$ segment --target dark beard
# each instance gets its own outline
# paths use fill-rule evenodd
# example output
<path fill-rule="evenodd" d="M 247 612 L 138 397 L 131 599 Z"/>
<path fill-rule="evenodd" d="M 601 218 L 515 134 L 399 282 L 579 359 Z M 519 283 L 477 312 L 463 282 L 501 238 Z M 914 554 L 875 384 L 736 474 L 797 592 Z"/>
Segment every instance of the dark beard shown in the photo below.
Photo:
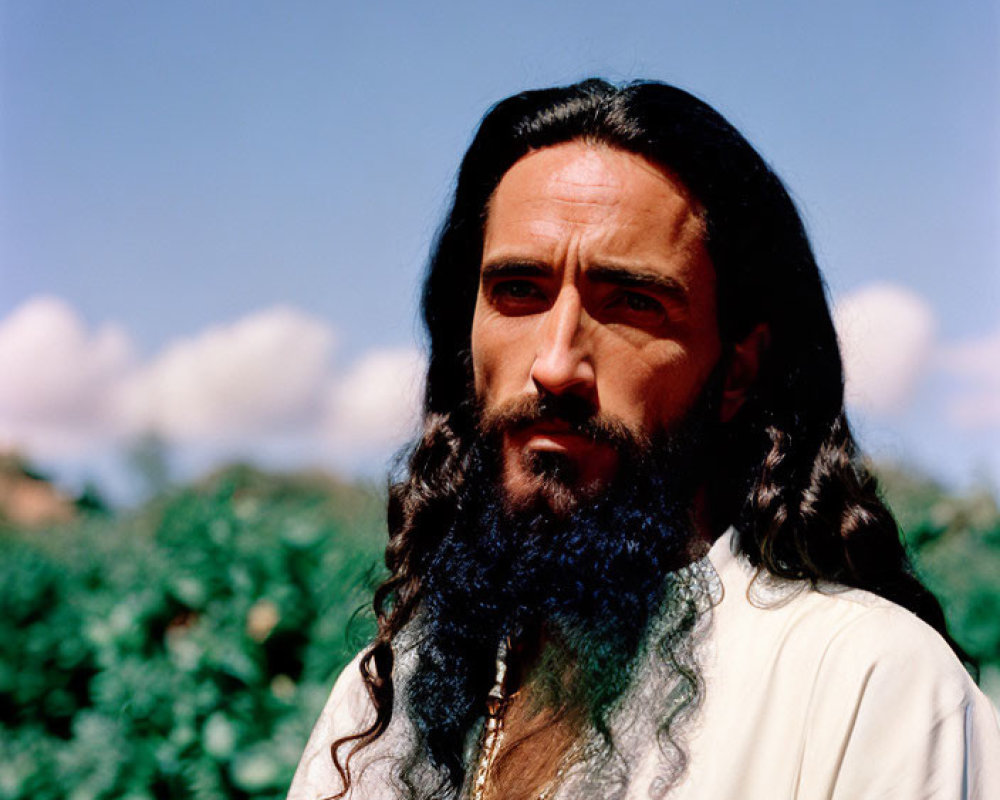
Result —
<path fill-rule="evenodd" d="M 518 413 L 504 422 L 491 421 L 469 449 L 453 518 L 438 548 L 418 567 L 422 579 L 417 668 L 405 689 L 410 715 L 431 763 L 454 788 L 460 786 L 464 775 L 463 751 L 469 729 L 484 712 L 486 696 L 494 681 L 496 650 L 502 637 L 521 631 L 537 639 L 541 634 L 558 655 L 538 662 L 572 669 L 572 681 L 560 675 L 533 675 L 532 685 L 543 687 L 542 700 L 551 706 L 581 712 L 601 731 L 612 706 L 627 686 L 651 621 L 667 601 L 665 576 L 690 561 L 692 501 L 713 446 L 714 393 L 707 391 L 672 432 L 648 438 L 631 435 L 625 425 L 582 419 L 588 434 L 615 447 L 619 458 L 615 477 L 602 492 L 575 500 L 555 514 L 551 498 L 572 493 L 572 467 L 552 458 L 536 464 L 541 480 L 536 502 L 515 509 L 506 504 L 500 482 L 500 438 L 505 424 L 517 424 Z M 521 408 L 518 414 L 532 416 L 538 409 Z"/>

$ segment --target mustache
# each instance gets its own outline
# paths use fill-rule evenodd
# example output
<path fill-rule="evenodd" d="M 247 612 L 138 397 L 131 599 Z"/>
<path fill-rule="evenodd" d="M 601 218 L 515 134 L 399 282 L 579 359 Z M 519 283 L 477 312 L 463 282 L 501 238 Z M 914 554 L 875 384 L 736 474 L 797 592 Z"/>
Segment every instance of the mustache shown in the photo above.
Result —
<path fill-rule="evenodd" d="M 525 395 L 511 399 L 493 408 L 479 408 L 479 427 L 481 432 L 489 437 L 497 437 L 505 433 L 518 431 L 534 425 L 548 423 L 559 423 L 573 433 L 619 450 L 648 450 L 653 442 L 645 432 L 635 430 L 618 417 L 595 409 L 586 399 L 571 394 L 563 395 L 544 394 L 540 395 Z"/>

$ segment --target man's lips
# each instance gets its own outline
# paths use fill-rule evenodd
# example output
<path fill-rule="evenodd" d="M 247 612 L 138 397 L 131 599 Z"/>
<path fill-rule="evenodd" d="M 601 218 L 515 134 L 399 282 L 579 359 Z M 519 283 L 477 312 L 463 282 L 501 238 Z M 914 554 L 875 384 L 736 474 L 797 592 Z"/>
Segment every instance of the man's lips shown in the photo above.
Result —
<path fill-rule="evenodd" d="M 507 428 L 504 435 L 505 462 L 509 481 L 511 475 L 540 476 L 550 474 L 579 487 L 606 485 L 618 467 L 618 452 L 613 442 L 575 425 L 570 421 L 550 418 L 527 422 Z"/>
<path fill-rule="evenodd" d="M 599 447 L 599 443 L 593 438 L 578 432 L 570 424 L 546 422 L 522 426 L 511 434 L 512 441 L 523 448 L 540 451 L 567 452 L 579 452 Z"/>

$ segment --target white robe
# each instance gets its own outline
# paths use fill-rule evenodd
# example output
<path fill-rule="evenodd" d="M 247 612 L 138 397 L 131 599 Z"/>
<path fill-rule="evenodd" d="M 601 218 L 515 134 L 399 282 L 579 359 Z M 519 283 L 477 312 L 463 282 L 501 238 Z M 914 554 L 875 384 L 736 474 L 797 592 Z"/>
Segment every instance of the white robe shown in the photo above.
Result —
<path fill-rule="evenodd" d="M 731 530 L 717 541 L 707 556 L 718 577 L 715 602 L 696 656 L 704 683 L 703 698 L 681 735 L 688 762 L 679 780 L 667 788 L 671 759 L 651 733 L 656 721 L 641 719 L 650 697 L 664 692 L 663 673 L 650 659 L 623 700 L 619 723 L 612 729 L 629 742 L 626 777 L 604 792 L 589 791 L 589 796 L 678 800 L 919 800 L 1000 800 L 1000 732 L 996 712 L 937 633 L 908 611 L 868 592 L 832 587 L 818 589 L 756 575 L 750 564 L 733 553 L 735 533 Z M 288 796 L 290 800 L 320 800 L 342 787 L 330 757 L 329 745 L 340 736 L 358 731 L 373 715 L 354 660 L 340 676 L 307 745 Z M 351 800 L 381 800 L 395 797 L 391 778 L 393 763 L 412 741 L 412 730 L 398 698 L 391 726 L 364 757 L 372 762 L 352 787 Z M 556 797 L 577 799 L 571 775 Z M 403 672 L 408 668 L 406 655 L 397 664 Z"/>

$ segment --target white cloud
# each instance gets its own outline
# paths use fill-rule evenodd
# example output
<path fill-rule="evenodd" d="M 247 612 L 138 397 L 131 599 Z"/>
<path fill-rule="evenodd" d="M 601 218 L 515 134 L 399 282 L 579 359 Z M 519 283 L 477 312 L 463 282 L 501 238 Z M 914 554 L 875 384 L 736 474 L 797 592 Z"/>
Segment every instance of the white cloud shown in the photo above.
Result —
<path fill-rule="evenodd" d="M 128 336 L 116 325 L 89 327 L 66 302 L 53 298 L 30 299 L 0 323 L 0 448 L 17 447 L 44 460 L 95 459 L 118 448 L 140 433 L 156 431 L 180 457 L 200 452 L 202 461 L 230 457 L 235 453 L 272 458 L 276 452 L 287 466 L 299 459 L 349 467 L 376 464 L 413 432 L 419 410 L 423 361 L 413 348 L 375 350 L 363 355 L 348 370 L 337 370 L 333 357 L 337 338 L 332 325 L 291 308 L 277 306 L 172 342 L 151 359 L 139 364 Z"/>
<path fill-rule="evenodd" d="M 874 284 L 841 298 L 834 310 L 834 319 L 841 345 L 846 379 L 846 398 L 852 405 L 875 414 L 888 415 L 903 409 L 912 396 L 919 379 L 931 364 L 937 323 L 932 309 L 920 296 L 905 288 L 889 284 Z"/>
<path fill-rule="evenodd" d="M 124 331 L 113 325 L 104 325 L 91 332 L 77 313 L 66 302 L 50 297 L 39 297 L 27 301 L 0 323 L 0 446 L 20 446 L 45 456 L 57 456 L 87 448 L 94 440 L 111 434 L 117 424 L 112 399 L 116 386 L 132 364 L 132 345 Z"/>
<path fill-rule="evenodd" d="M 355 364 L 345 376 L 330 386 L 326 426 L 331 441 L 340 448 L 359 448 L 386 447 L 398 445 L 413 433 L 419 416 L 423 376 L 425 364 L 420 354 L 412 348 L 374 350 Z"/>
<path fill-rule="evenodd" d="M 1000 429 L 1000 327 L 982 338 L 940 348 L 937 358 L 939 368 L 958 379 L 959 384 L 949 403 L 948 412 L 950 420 L 959 427 L 973 430 Z"/>
<path fill-rule="evenodd" d="M 248 316 L 230 325 L 215 326 L 194 337 L 170 344 L 152 363 L 137 372 L 123 388 L 120 400 L 123 415 L 133 430 L 154 430 L 172 440 L 223 440 L 284 431 L 295 431 L 309 426 L 319 413 L 324 387 L 329 378 L 335 336 L 330 325 L 292 309 L 279 307 Z"/>

